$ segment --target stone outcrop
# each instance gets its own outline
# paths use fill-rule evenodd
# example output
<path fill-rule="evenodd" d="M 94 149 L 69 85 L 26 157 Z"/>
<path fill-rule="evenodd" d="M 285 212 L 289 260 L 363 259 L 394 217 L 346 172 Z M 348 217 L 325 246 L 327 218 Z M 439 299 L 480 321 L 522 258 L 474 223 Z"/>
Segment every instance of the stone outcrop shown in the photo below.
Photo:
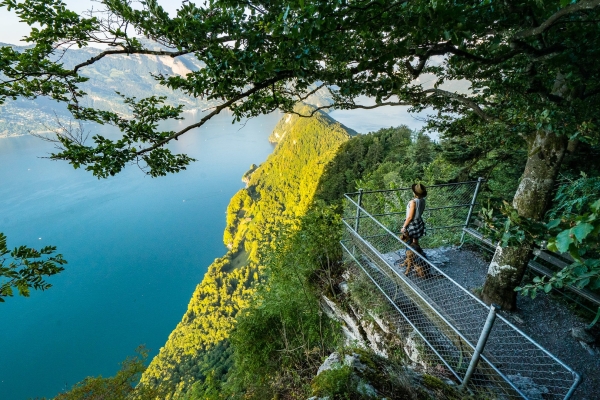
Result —
<path fill-rule="evenodd" d="M 390 361 L 385 358 L 363 350 L 350 350 L 345 355 L 335 351 L 323 362 L 313 380 L 312 385 L 314 395 L 306 400 L 331 400 L 341 395 L 354 399 L 416 399 L 454 399 L 461 398 L 460 394 L 453 385 L 445 382 L 433 376 L 418 372 L 411 368 Z"/>

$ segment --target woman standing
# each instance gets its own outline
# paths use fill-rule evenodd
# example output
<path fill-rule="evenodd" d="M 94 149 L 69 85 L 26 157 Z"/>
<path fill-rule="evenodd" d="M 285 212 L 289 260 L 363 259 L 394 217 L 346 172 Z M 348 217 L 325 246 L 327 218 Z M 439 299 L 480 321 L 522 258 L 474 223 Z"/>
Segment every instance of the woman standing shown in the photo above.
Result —
<path fill-rule="evenodd" d="M 422 216 L 426 206 L 426 202 L 425 198 L 427 195 L 427 191 L 425 186 L 419 183 L 412 185 L 412 190 L 414 194 L 415 198 L 409 201 L 407 205 L 406 218 L 400 233 L 407 233 L 409 237 L 409 242 L 411 239 L 413 245 L 419 246 L 419 238 L 425 235 L 425 225 L 423 221 Z"/>

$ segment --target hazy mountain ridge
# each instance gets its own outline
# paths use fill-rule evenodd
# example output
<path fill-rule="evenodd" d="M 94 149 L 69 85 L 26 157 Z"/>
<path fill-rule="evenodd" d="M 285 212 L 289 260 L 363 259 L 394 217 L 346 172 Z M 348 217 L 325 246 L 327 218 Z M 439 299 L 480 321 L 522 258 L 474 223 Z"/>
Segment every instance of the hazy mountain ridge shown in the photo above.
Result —
<path fill-rule="evenodd" d="M 81 105 L 115 112 L 125 115 L 130 115 L 130 108 L 125 105 L 117 92 L 129 97 L 144 98 L 151 96 L 166 96 L 166 104 L 174 105 L 183 104 L 186 111 L 202 110 L 216 105 L 218 100 L 207 101 L 195 98 L 180 91 L 173 91 L 159 84 L 151 74 L 176 75 L 184 76 L 203 67 L 203 63 L 192 55 L 186 55 L 175 58 L 164 56 L 138 55 L 111 55 L 81 70 L 81 74 L 90 79 L 80 86 L 88 94 L 81 101 Z M 66 124 L 73 119 L 64 104 L 41 97 L 34 100 L 21 99 L 15 100 L 8 99 L 0 108 L 0 137 L 18 136 L 33 133 L 43 133 L 57 130 L 59 123 Z M 70 49 L 62 55 L 61 60 L 66 67 L 73 67 L 98 55 L 103 50 L 94 48 L 82 48 L 80 49 Z M 319 107 L 331 104 L 330 93 L 325 89 L 321 89 L 308 97 L 305 102 Z M 27 48 L 0 42 L 0 46 L 10 46 L 22 51 Z M 161 48 L 158 44 L 148 43 L 149 48 Z"/>
<path fill-rule="evenodd" d="M 186 110 L 195 110 L 207 108 L 217 103 L 196 99 L 181 92 L 175 92 L 159 84 L 150 73 L 161 73 L 165 75 L 183 75 L 202 68 L 202 63 L 190 54 L 174 59 L 167 56 L 133 55 L 117 55 L 107 57 L 81 70 L 81 74 L 90 79 L 80 86 L 88 95 L 81 100 L 82 105 L 129 115 L 130 111 L 116 92 L 119 92 L 129 97 L 145 98 L 153 95 L 167 97 L 166 103 L 172 105 L 183 104 Z M 24 135 L 31 132 L 35 133 L 46 132 L 57 128 L 57 118 L 63 122 L 70 120 L 71 116 L 64 104 L 43 98 L 32 100 L 19 99 L 15 101 L 8 99 L 0 108 L 0 137 Z M 60 58 L 66 67 L 73 67 L 99 54 L 103 50 L 92 48 L 70 49 Z M 10 46 L 23 51 L 26 47 L 0 43 L 0 46 Z"/>

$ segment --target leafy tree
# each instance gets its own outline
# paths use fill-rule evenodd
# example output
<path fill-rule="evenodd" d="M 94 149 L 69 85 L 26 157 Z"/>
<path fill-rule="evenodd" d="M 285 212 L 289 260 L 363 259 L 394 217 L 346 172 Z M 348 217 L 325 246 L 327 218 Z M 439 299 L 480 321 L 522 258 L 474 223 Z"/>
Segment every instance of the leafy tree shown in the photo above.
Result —
<path fill-rule="evenodd" d="M 5 297 L 12 297 L 15 288 L 21 296 L 29 297 L 31 289 L 38 290 L 45 290 L 53 286 L 44 280 L 44 277 L 54 275 L 64 270 L 62 266 L 67 263 L 63 258 L 61 254 L 53 255 L 57 248 L 49 245 L 38 250 L 24 246 L 20 246 L 12 250 L 8 250 L 6 236 L 0 232 L 0 302 L 5 302 Z"/>
<path fill-rule="evenodd" d="M 319 202 L 302 218 L 297 226 L 279 233 L 276 241 L 278 246 L 271 251 L 266 262 L 264 283 L 259 287 L 250 307 L 239 315 L 231 337 L 234 350 L 234 366 L 232 374 L 224 389 L 236 394 L 233 398 L 270 398 L 277 392 L 287 398 L 301 397 L 323 358 L 327 356 L 337 342 L 333 321 L 323 315 L 320 309 L 320 293 L 327 292 L 331 297 L 336 295 L 333 286 L 342 271 L 339 223 L 341 218 L 333 209 Z"/>
<path fill-rule="evenodd" d="M 36 26 L 27 40 L 34 46 L 22 52 L 3 47 L 0 69 L 7 78 L 0 87 L 0 97 L 43 95 L 68 102 L 75 117 L 119 126 L 123 131 L 123 138 L 113 141 L 94 135 L 92 145 L 68 138 L 59 138 L 64 150 L 51 156 L 85 167 L 101 178 L 117 172 L 130 162 L 148 166 L 148 173 L 154 176 L 182 170 L 191 160 L 185 155 L 174 155 L 163 146 L 201 124 L 228 107 L 236 120 L 280 109 L 292 113 L 294 104 L 322 87 L 329 87 L 336 108 L 369 108 L 354 101 L 360 94 L 375 97 L 376 105 L 410 105 L 416 112 L 430 107 L 439 112 L 429 120 L 429 128 L 439 130 L 447 137 L 468 137 L 475 142 L 489 141 L 501 149 L 527 148 L 527 158 L 520 184 L 512 201 L 520 216 L 541 221 L 548 207 L 553 187 L 565 153 L 577 151 L 578 142 L 596 142 L 598 121 L 600 37 L 598 24 L 600 0 L 567 1 L 523 0 L 516 2 L 469 1 L 446 2 L 391 0 L 257 0 L 212 0 L 201 6 L 185 1 L 173 19 L 153 0 L 143 1 L 141 10 L 134 9 L 127 0 L 103 0 L 106 11 L 83 17 L 67 10 L 60 0 L 2 0 L 0 5 L 15 10 L 24 22 Z M 208 100 L 220 99 L 220 104 L 180 132 L 157 132 L 157 120 L 179 116 L 180 109 L 162 105 L 160 99 L 128 100 L 132 108 L 143 109 L 144 100 L 153 105 L 135 120 L 81 106 L 78 100 L 85 94 L 78 87 L 86 79 L 78 74 L 88 65 L 115 54 L 149 54 L 175 57 L 192 53 L 206 66 L 184 77 L 155 75 L 160 84 Z M 483 291 L 484 299 L 510 309 L 515 306 L 514 287 L 520 282 L 530 250 L 529 244 L 497 249 Z M 56 61 L 65 46 L 84 46 L 90 43 L 104 43 L 113 47 L 70 69 Z M 164 49 L 152 50 L 130 35 L 127 27 L 163 45 Z M 468 93 L 453 92 L 443 85 L 461 79 L 471 83 Z M 419 77 L 431 77 L 432 85 L 423 84 Z"/>
<path fill-rule="evenodd" d="M 105 399 L 116 400 L 148 400 L 161 398 L 165 393 L 155 389 L 151 389 L 142 386 L 136 387 L 141 375 L 146 368 L 145 363 L 149 352 L 142 345 L 136 351 L 139 355 L 133 357 L 129 357 L 121 363 L 121 368 L 114 377 L 105 378 L 101 376 L 95 377 L 88 377 L 73 386 L 69 391 L 61 393 L 54 398 L 54 400 L 101 400 Z"/>

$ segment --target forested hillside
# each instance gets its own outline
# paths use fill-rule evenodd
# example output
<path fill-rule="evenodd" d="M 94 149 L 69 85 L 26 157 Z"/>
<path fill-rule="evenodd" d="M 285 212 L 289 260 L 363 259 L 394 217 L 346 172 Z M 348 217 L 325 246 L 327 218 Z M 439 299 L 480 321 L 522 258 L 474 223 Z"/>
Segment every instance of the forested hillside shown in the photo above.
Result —
<path fill-rule="evenodd" d="M 227 225 L 224 240 L 231 250 L 224 256 L 210 265 L 207 273 L 193 295 L 186 313 L 144 375 L 141 383 L 173 387 L 175 393 L 185 393 L 195 381 L 201 384 L 207 379 L 221 379 L 230 365 L 231 348 L 227 340 L 234 325 L 236 315 L 247 306 L 256 289 L 256 284 L 262 277 L 263 267 L 269 252 L 278 246 L 275 236 L 277 231 L 294 224 L 306 211 L 314 196 L 319 177 L 327 164 L 335 155 L 338 147 L 347 140 L 353 132 L 321 113 L 317 113 L 312 119 L 285 116 L 275 130 L 287 132 L 271 156 L 250 175 L 247 188 L 240 190 L 232 199 L 227 211 Z M 309 106 L 300 106 L 299 111 L 307 111 Z"/>

